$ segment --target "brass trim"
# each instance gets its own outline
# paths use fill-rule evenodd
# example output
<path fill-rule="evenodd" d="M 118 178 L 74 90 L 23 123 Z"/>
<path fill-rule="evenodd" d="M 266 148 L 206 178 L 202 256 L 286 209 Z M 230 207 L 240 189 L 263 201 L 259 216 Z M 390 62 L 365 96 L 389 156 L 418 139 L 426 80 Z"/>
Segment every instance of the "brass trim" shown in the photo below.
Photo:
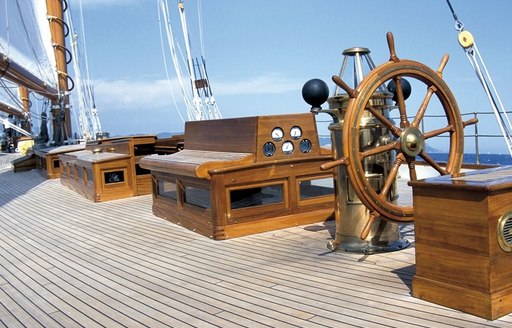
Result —
<path fill-rule="evenodd" d="M 512 210 L 507 212 L 500 217 L 498 221 L 497 230 L 497 236 L 498 242 L 501 248 L 506 252 L 512 252 Z"/>

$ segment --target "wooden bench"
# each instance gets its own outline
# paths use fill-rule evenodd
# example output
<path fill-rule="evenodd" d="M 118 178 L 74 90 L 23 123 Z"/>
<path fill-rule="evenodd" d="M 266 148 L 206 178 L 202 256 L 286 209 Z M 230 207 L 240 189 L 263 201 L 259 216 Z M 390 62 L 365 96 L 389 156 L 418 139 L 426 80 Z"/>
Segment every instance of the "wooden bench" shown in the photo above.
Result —
<path fill-rule="evenodd" d="M 68 145 L 52 147 L 38 148 L 40 149 L 35 148 L 33 151 L 36 158 L 36 169 L 44 176 L 49 179 L 56 179 L 60 178 L 62 171 L 61 166 L 59 160 L 59 156 L 62 154 L 73 152 L 85 149 L 85 144 L 74 144 L 72 145 Z"/>
<path fill-rule="evenodd" d="M 152 135 L 142 135 L 138 136 L 127 136 L 101 139 L 87 144 L 84 150 L 59 155 L 60 165 L 63 169 L 63 173 L 61 177 L 61 183 L 90 199 L 97 202 L 148 194 L 152 193 L 152 181 L 150 172 L 138 166 L 140 159 L 148 155 L 156 153 L 155 146 L 158 140 Z M 175 152 L 177 148 L 172 149 L 172 145 L 164 151 Z M 177 144 L 180 138 L 173 138 L 173 142 Z"/>
<path fill-rule="evenodd" d="M 151 155 L 142 159 L 139 165 L 151 171 L 153 178 L 153 212 L 158 216 L 214 239 L 226 239 L 276 229 L 322 221 L 332 218 L 334 210 L 334 192 L 332 171 L 320 171 L 320 164 L 332 160 L 331 150 L 320 147 L 313 113 L 268 116 L 189 122 L 185 125 L 185 149 L 172 155 Z"/>

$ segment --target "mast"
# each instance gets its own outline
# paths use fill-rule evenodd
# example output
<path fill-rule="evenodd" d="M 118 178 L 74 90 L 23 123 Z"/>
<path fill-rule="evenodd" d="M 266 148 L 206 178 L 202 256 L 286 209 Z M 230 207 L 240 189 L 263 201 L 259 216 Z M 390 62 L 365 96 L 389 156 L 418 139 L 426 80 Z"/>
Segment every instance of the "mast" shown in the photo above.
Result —
<path fill-rule="evenodd" d="M 66 56 L 67 50 L 65 46 L 65 38 L 63 14 L 64 9 L 62 0 L 46 0 L 49 24 L 56 62 L 58 77 L 58 100 L 52 99 L 53 131 L 53 141 L 59 145 L 66 139 L 72 136 L 70 111 L 67 66 Z"/>
<path fill-rule="evenodd" d="M 27 88 L 23 86 L 19 86 L 18 88 L 20 101 L 22 102 L 23 117 L 21 121 L 21 128 L 30 133 L 32 132 L 31 126 L 30 121 L 31 123 L 30 116 L 30 107 L 29 92 Z"/>

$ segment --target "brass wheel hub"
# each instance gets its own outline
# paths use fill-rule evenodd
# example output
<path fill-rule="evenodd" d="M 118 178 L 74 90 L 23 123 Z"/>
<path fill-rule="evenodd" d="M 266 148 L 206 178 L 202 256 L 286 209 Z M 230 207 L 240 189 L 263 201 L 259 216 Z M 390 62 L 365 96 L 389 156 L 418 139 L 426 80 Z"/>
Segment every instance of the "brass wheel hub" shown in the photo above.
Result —
<path fill-rule="evenodd" d="M 401 150 L 407 155 L 413 157 L 417 156 L 424 148 L 424 138 L 421 132 L 418 128 L 414 127 L 409 127 L 403 131 L 400 137 L 401 145 Z"/>

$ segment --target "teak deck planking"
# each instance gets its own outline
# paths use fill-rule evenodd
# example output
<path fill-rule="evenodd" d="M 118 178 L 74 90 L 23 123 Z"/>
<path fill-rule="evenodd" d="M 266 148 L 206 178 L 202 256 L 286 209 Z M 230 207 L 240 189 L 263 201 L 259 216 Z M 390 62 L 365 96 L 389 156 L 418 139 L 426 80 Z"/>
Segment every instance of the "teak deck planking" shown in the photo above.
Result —
<path fill-rule="evenodd" d="M 151 196 L 146 195 L 103 203 L 93 203 L 68 189 L 55 180 L 46 180 L 34 171 L 15 173 L 4 162 L 12 157 L 0 155 L 0 285 L 0 326 L 128 327 L 399 327 L 511 327 L 512 315 L 490 321 L 411 297 L 411 281 L 415 271 L 414 247 L 393 253 L 372 255 L 328 252 L 325 245 L 335 230 L 334 221 L 296 227 L 223 241 L 215 241 L 152 215 Z M 402 229 L 407 239 L 414 241 L 413 225 L 403 225 Z"/>

